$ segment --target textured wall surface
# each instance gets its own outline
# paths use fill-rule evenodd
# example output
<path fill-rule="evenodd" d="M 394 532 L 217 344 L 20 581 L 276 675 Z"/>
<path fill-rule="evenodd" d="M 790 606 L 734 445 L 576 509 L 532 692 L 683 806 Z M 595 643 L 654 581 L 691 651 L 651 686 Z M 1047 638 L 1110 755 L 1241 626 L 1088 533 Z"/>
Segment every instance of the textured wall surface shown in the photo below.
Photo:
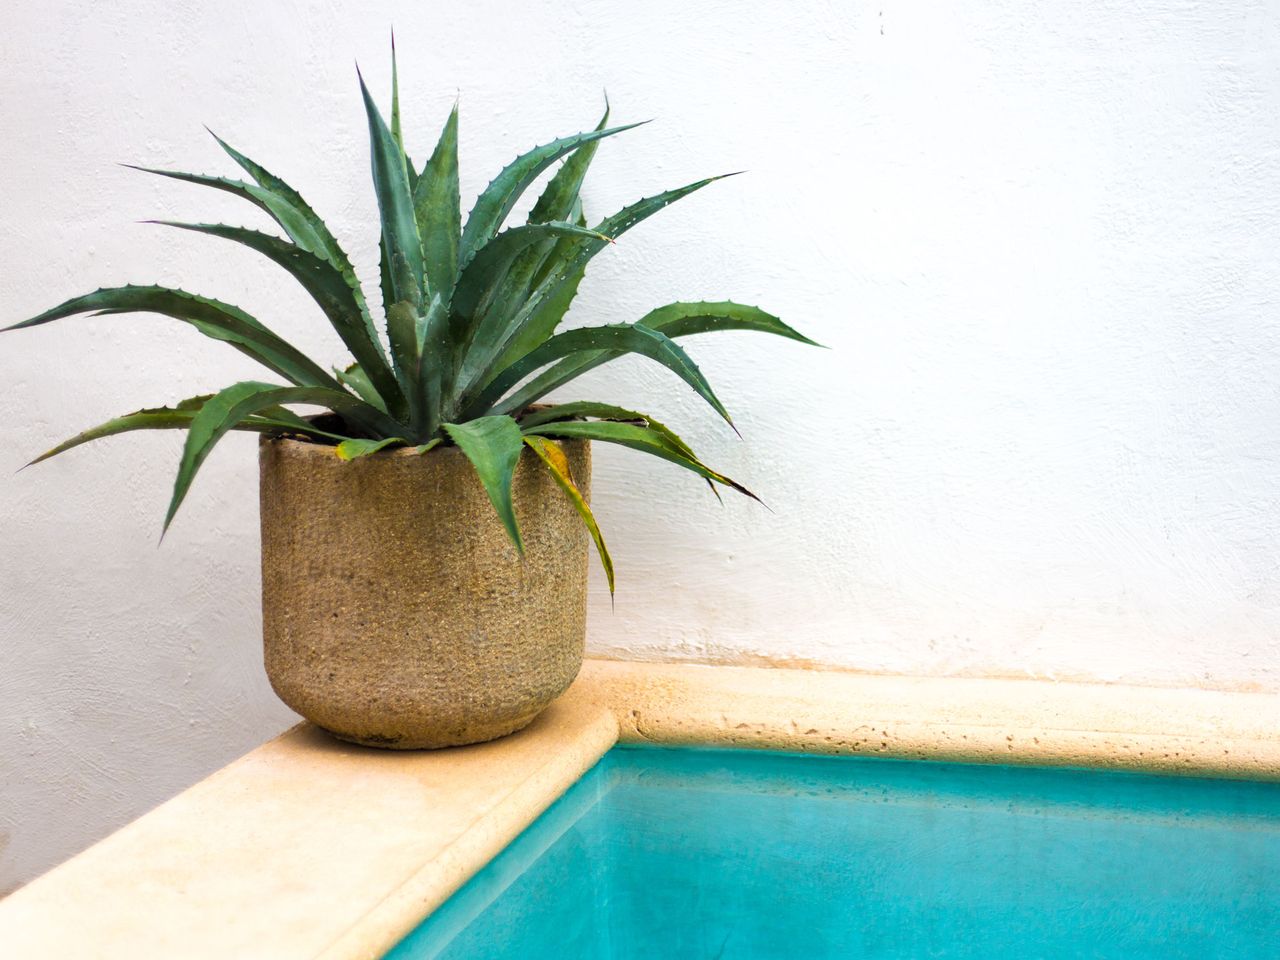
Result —
<path fill-rule="evenodd" d="M 696 480 L 649 458 L 598 450 L 596 510 L 619 567 L 617 610 L 594 572 L 590 641 L 597 652 L 637 657 L 810 661 L 869 671 L 1071 678 L 1280 690 L 1280 327 L 1275 320 L 1280 265 L 1280 11 L 1266 3 L 933 4 L 532 2 L 447 4 L 22 0 L 0 17 L 1 321 L 15 321 L 86 289 L 129 281 L 177 284 L 240 304 L 326 361 L 343 354 L 317 311 L 278 269 L 224 242 L 135 223 L 144 217 L 265 224 L 234 198 L 125 170 L 116 161 L 231 174 L 202 121 L 295 184 L 334 227 L 366 278 L 376 275 L 374 212 L 353 57 L 386 101 L 388 25 L 398 30 L 409 146 L 420 160 L 460 92 L 464 204 L 520 149 L 595 123 L 606 86 L 618 120 L 660 120 L 602 146 L 584 196 L 595 215 L 709 173 L 750 169 L 665 211 L 600 257 L 571 316 L 575 322 L 628 320 L 672 299 L 729 298 L 762 304 L 833 348 L 826 352 L 742 333 L 689 342 L 745 434 L 740 442 L 665 372 L 636 360 L 599 371 L 565 399 L 596 397 L 648 408 L 772 505 L 714 501 Z M 261 374 L 241 355 L 163 317 L 73 319 L 0 340 L 0 521 L 0 890 L 22 882 L 291 723 L 260 672 L 254 442 L 233 436 L 214 453 L 162 547 L 155 546 L 182 437 L 160 433 L 116 438 L 15 475 L 28 457 L 92 422 Z"/>

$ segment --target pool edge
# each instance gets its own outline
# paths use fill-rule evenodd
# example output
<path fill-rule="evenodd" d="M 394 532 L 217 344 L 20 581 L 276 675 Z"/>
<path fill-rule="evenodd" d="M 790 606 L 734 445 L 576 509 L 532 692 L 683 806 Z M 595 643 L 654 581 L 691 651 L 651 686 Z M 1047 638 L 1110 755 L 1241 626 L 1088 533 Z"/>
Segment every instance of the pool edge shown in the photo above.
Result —
<path fill-rule="evenodd" d="M 527 731 L 493 744 L 442 752 L 395 754 L 340 745 L 304 725 L 275 738 L 0 902 L 0 938 L 24 957 L 178 955 L 375 960 L 543 811 L 616 742 L 741 747 L 902 758 L 1079 766 L 1253 779 L 1280 779 L 1280 695 L 1034 681 L 888 677 L 803 670 L 591 660 L 569 693 Z"/>
<path fill-rule="evenodd" d="M 588 682 L 600 689 L 600 702 L 616 711 L 622 742 L 714 746 L 948 761 L 1098 767 L 1164 774 L 1271 780 L 1280 779 L 1280 695 L 1023 680 L 883 676 L 821 671 L 598 660 L 591 662 Z"/>

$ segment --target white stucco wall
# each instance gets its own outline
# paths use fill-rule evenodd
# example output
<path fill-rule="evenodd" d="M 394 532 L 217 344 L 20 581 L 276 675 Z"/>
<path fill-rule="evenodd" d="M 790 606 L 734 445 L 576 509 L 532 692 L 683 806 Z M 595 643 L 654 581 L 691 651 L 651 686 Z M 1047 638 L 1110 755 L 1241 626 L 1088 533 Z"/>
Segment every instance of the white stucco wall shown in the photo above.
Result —
<path fill-rule="evenodd" d="M 639 362 L 612 366 L 570 393 L 648 408 L 770 503 L 774 512 L 731 498 L 722 510 L 696 480 L 649 458 L 598 450 L 596 508 L 621 580 L 614 612 L 599 576 L 592 585 L 591 647 L 615 656 L 810 661 L 875 672 L 1019 675 L 1280 690 L 1280 323 L 1280 10 L 1266 3 L 1026 4 L 493 2 L 464 4 L 23 0 L 0 17 L 1 321 L 12 322 L 95 286 L 158 280 L 241 304 L 325 361 L 342 355 L 321 317 L 278 269 L 224 242 L 134 223 L 145 217 L 263 224 L 235 199 L 115 167 L 117 161 L 231 174 L 202 121 L 301 188 L 371 278 L 376 268 L 374 213 L 353 57 L 385 99 L 387 25 L 398 28 L 408 141 L 420 160 L 460 90 L 464 203 L 518 150 L 595 123 L 606 86 L 618 120 L 659 119 L 602 147 L 585 195 L 594 214 L 706 174 L 748 168 L 634 230 L 592 268 L 573 318 L 624 321 L 668 300 L 729 297 L 766 306 L 833 349 L 826 352 L 744 333 L 689 342 L 743 430 L 739 442 L 672 378 Z M 0 338 L 0 520 L 0 890 L 19 884 L 289 724 L 293 716 L 273 699 L 260 668 L 254 441 L 236 435 L 214 453 L 162 548 L 155 546 L 182 437 L 157 433 L 116 438 L 16 475 L 13 470 L 54 441 L 113 415 L 261 374 L 246 358 L 170 320 L 143 316 L 76 320 Z"/>

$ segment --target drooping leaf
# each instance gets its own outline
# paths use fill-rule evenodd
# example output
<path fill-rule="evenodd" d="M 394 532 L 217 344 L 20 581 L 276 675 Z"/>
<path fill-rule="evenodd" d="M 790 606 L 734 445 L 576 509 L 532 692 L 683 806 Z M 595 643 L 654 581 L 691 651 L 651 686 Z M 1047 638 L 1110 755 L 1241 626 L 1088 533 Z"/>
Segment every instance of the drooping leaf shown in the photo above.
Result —
<path fill-rule="evenodd" d="M 574 420 L 589 417 L 605 420 L 639 423 L 659 433 L 677 449 L 691 460 L 698 459 L 691 448 L 671 429 L 648 414 L 594 401 L 574 401 L 527 411 L 518 415 L 518 423 L 525 429 L 556 421 Z M 718 500 L 723 500 L 712 479 L 705 479 L 708 487 Z"/>
<path fill-rule="evenodd" d="M 525 413 L 519 416 L 518 422 L 523 430 L 557 421 L 567 421 L 589 417 L 598 419 L 640 423 L 661 434 L 673 445 L 691 459 L 697 459 L 692 450 L 675 432 L 648 414 L 604 403 L 588 401 L 562 403 Z"/>
<path fill-rule="evenodd" d="M 521 554 L 524 549 L 517 522 L 512 495 L 512 482 L 523 446 L 521 430 L 510 417 L 482 417 L 462 423 L 443 424 L 443 429 L 472 463 L 511 540 Z"/>
<path fill-rule="evenodd" d="M 529 352 L 551 336 L 569 306 L 562 296 L 566 284 L 576 287 L 589 260 L 606 245 L 604 241 L 585 238 L 573 241 L 572 246 L 548 274 L 509 323 L 504 324 L 504 335 L 496 338 L 501 346 L 491 351 L 470 350 L 464 362 L 461 383 L 466 391 L 471 392 L 488 383 L 504 358 L 519 357 Z M 602 222 L 594 229 L 605 237 L 617 238 L 639 223 L 680 199 L 730 174 L 706 179 L 635 202 Z"/>
<path fill-rule="evenodd" d="M 384 409 L 389 405 L 403 407 L 403 397 L 377 337 L 362 297 L 343 275 L 340 269 L 327 260 L 277 237 L 251 229 L 220 224 L 198 224 L 169 221 L 151 221 L 160 224 L 202 233 L 238 242 L 264 255 L 288 271 L 307 291 L 319 306 L 383 400 Z"/>
<path fill-rule="evenodd" d="M 739 330 L 769 333 L 808 344 L 817 345 L 774 316 L 758 308 L 725 301 L 674 303 L 658 308 L 645 315 L 638 323 L 672 338 L 721 331 Z M 495 412 L 504 413 L 518 412 L 551 392 L 590 370 L 621 355 L 615 352 L 602 351 L 594 353 L 586 352 L 569 357 L 543 371 L 495 407 Z"/>
<path fill-rule="evenodd" d="M 273 371 L 296 384 L 321 385 L 337 389 L 339 385 L 326 371 L 248 314 L 232 305 L 172 288 L 128 285 L 121 287 L 100 289 L 92 293 L 71 299 L 37 316 L 3 329 L 14 330 L 35 326 L 74 315 L 92 312 L 115 314 L 134 312 L 156 313 L 186 322 L 207 336 L 227 342 Z"/>
<path fill-rule="evenodd" d="M 439 437 L 435 437 L 426 443 L 415 447 L 414 452 L 421 455 L 426 453 L 440 445 L 444 441 Z"/>
<path fill-rule="evenodd" d="M 588 143 L 632 129 L 642 124 L 631 124 L 607 129 L 585 132 L 553 141 L 522 154 L 505 167 L 482 192 L 468 217 L 462 236 L 460 258 L 463 263 L 477 250 L 498 232 L 525 189 L 545 170 L 559 158 Z"/>
<path fill-rule="evenodd" d="M 400 437 L 390 437 L 381 439 L 348 439 L 338 444 L 335 449 L 336 456 L 341 460 L 349 461 L 372 454 L 392 446 L 408 446 L 408 441 Z"/>
<path fill-rule="evenodd" d="M 385 246 L 393 303 L 407 302 L 417 310 L 422 308 L 424 279 L 422 246 L 414 214 L 414 206 L 403 156 L 361 77 L 360 84 L 368 120 L 373 180 L 382 226 L 382 239 Z"/>
<path fill-rule="evenodd" d="M 187 429 L 208 395 L 181 402 L 177 406 L 144 409 L 112 419 L 76 435 L 30 461 L 27 466 L 39 463 L 91 441 L 131 431 L 165 429 Z M 342 435 L 320 430 L 309 424 L 300 425 L 291 418 L 287 420 L 255 416 L 241 421 L 231 429 L 276 434 L 295 433 L 317 438 L 343 440 Z"/>
<path fill-rule="evenodd" d="M 760 500 L 742 485 L 711 469 L 697 459 L 689 456 L 676 444 L 659 432 L 636 424 L 611 421 L 557 421 L 524 428 L 527 435 L 555 437 L 577 437 L 614 443 L 652 455 L 676 464 L 704 478 L 732 488 L 754 499 Z"/>
<path fill-rule="evenodd" d="M 423 249 L 428 290 L 434 295 L 438 293 L 447 304 L 457 275 L 461 228 L 458 161 L 458 104 L 455 103 L 434 150 L 414 188 L 413 197 L 414 213 Z"/>
<path fill-rule="evenodd" d="M 326 407 L 341 415 L 349 421 L 371 423 L 373 431 L 380 436 L 394 436 L 399 425 L 343 390 L 323 387 L 282 387 L 278 385 L 253 381 L 245 381 L 227 387 L 207 400 L 192 419 L 164 525 L 167 529 L 188 491 L 195 475 L 216 443 L 237 424 L 264 410 L 291 403 L 314 404 Z"/>
<path fill-rule="evenodd" d="M 706 379 L 681 347 L 665 335 L 638 324 L 621 324 L 579 328 L 557 334 L 504 370 L 485 388 L 471 409 L 485 412 L 499 401 L 505 393 L 526 377 L 545 365 L 583 351 L 607 350 L 616 354 L 636 353 L 658 362 L 679 376 L 731 425 L 733 421 Z"/>
<path fill-rule="evenodd" d="M 540 436 L 526 435 L 523 440 L 541 459 L 557 484 L 566 495 L 583 521 L 595 545 L 607 578 L 611 597 L 615 589 L 614 566 L 597 523 L 587 501 L 573 480 L 568 459 L 561 448 L 555 442 Z"/>
<path fill-rule="evenodd" d="M 727 301 L 705 302 L 677 302 L 654 309 L 638 322 L 673 338 L 722 331 L 752 331 L 772 334 L 813 346 L 823 346 L 801 334 L 775 316 L 757 307 Z"/>

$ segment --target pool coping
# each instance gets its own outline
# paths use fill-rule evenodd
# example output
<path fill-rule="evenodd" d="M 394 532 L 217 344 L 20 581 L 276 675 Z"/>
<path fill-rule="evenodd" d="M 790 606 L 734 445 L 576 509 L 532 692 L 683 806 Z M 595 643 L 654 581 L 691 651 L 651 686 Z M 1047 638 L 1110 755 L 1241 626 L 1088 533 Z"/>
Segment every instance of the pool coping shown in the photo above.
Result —
<path fill-rule="evenodd" d="M 1089 766 L 1173 774 L 1280 780 L 1280 695 L 1022 680 L 895 677 L 806 670 L 589 660 L 571 689 L 523 733 L 487 744 L 435 752 L 378 752 L 338 742 L 305 723 L 277 737 L 0 901 L 0 941 L 10 956 L 28 958 L 173 956 L 332 960 L 376 960 L 526 827 L 606 752 L 618 742 L 733 747 L 973 762 Z"/>

